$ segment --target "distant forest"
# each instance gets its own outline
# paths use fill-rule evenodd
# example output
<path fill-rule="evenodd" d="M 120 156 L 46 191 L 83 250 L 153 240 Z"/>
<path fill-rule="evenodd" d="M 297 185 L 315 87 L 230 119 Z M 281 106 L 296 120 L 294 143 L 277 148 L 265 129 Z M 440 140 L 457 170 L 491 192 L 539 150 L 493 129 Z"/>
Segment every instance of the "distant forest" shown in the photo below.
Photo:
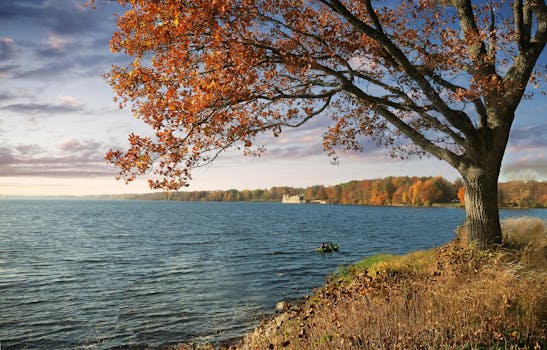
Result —
<path fill-rule="evenodd" d="M 199 201 L 223 201 L 227 202 L 244 201 L 267 201 L 280 202 L 284 194 L 291 195 L 302 195 L 306 202 L 317 201 L 324 201 L 331 204 L 369 205 L 418 206 L 429 206 L 439 203 L 451 203 L 455 205 L 463 203 L 464 191 L 464 186 L 461 179 L 451 182 L 439 176 L 437 177 L 389 177 L 381 179 L 354 181 L 333 186 L 318 185 L 305 188 L 281 187 L 273 187 L 269 189 L 213 191 L 162 192 L 136 195 L 127 195 L 122 197 L 132 199 L 156 200 Z M 498 199 L 500 206 L 511 207 L 531 207 L 540 208 L 547 207 L 547 182 L 529 181 L 511 181 L 499 184 Z"/>

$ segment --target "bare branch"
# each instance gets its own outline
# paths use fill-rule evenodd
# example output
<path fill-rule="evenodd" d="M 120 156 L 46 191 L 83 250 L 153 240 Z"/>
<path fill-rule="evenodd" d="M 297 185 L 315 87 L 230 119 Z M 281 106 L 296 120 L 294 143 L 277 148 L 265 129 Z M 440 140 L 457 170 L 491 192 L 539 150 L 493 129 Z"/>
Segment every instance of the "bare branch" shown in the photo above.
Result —
<path fill-rule="evenodd" d="M 276 88 L 277 95 L 272 97 L 263 95 L 255 95 L 254 97 L 258 99 L 262 99 L 272 101 L 276 101 L 284 99 L 321 99 L 330 98 L 334 95 L 342 90 L 340 86 L 340 88 L 335 89 L 322 93 L 318 94 L 308 93 L 287 93 L 280 90 Z"/>
<path fill-rule="evenodd" d="M 367 94 L 349 80 L 343 74 L 328 67 L 317 66 L 322 69 L 336 76 L 340 81 L 343 86 L 345 91 L 353 95 L 364 103 L 368 104 L 370 107 L 381 115 L 390 123 L 402 132 L 416 144 L 435 156 L 448 162 L 456 168 L 461 160 L 461 156 L 459 156 L 449 150 L 439 147 L 429 140 L 422 134 L 403 121 L 396 115 L 387 109 L 386 99 L 381 98 Z M 408 110 L 403 105 L 391 102 L 391 106 L 402 110 Z"/>
<path fill-rule="evenodd" d="M 450 123 L 453 127 L 462 132 L 466 137 L 471 138 L 477 137 L 477 133 L 470 118 L 462 111 L 451 109 L 427 80 L 423 74 L 411 63 L 409 59 L 400 48 L 396 45 L 383 33 L 371 27 L 356 17 L 338 0 L 320 0 L 344 18 L 357 29 L 382 45 L 385 49 L 397 63 L 418 85 L 425 95 L 437 109 Z"/>
<path fill-rule="evenodd" d="M 441 122 L 436 118 L 427 113 L 427 110 L 433 110 L 434 106 L 419 106 L 403 91 L 399 89 L 375 79 L 361 73 L 356 73 L 356 76 L 383 88 L 398 97 L 402 98 L 405 102 L 404 104 L 396 103 L 383 98 L 384 104 L 401 110 L 411 110 L 419 114 L 423 118 L 429 122 L 438 130 L 443 132 L 453 139 L 455 143 L 463 146 L 465 141 L 462 137 L 449 127 Z"/>
<path fill-rule="evenodd" d="M 547 40 L 547 6 L 543 0 L 528 0 L 525 14 L 529 12 L 535 14 L 537 23 L 537 27 L 535 35 L 531 43 L 540 45 L 543 44 L 541 47 L 542 50 Z M 532 18 L 528 19 L 530 27 L 531 27 L 531 19 Z"/>
<path fill-rule="evenodd" d="M 519 49 L 519 51 L 523 51 L 528 41 L 525 38 L 524 28 L 523 7 L 523 0 L 514 0 L 513 5 L 513 13 L 515 28 L 515 32 L 517 36 L 517 40 Z"/>
<path fill-rule="evenodd" d="M 299 122 L 295 124 L 285 123 L 282 124 L 285 126 L 295 128 L 301 126 L 314 117 L 320 114 L 327 109 L 327 108 L 330 104 L 332 97 L 333 96 L 329 96 L 326 100 L 324 104 L 318 109 L 312 112 L 305 118 Z"/>
<path fill-rule="evenodd" d="M 495 13 L 493 7 L 489 5 L 490 9 L 490 17 L 491 17 L 489 29 L 489 49 L 488 56 L 489 54 L 491 60 L 494 62 L 496 61 L 497 49 L 497 37 L 495 23 Z"/>
<path fill-rule="evenodd" d="M 512 65 L 503 78 L 503 83 L 508 89 L 504 98 L 504 104 L 514 111 L 517 107 L 521 99 L 534 67 L 547 42 L 547 6 L 543 0 L 531 0 L 526 3 L 530 8 L 531 13 L 536 16 L 536 31 L 534 37 L 525 46 L 519 45 L 519 54 L 515 58 Z M 521 29 L 521 34 L 524 27 L 524 21 L 519 25 Z M 522 13 L 527 13 L 528 9 Z"/>
<path fill-rule="evenodd" d="M 373 8 L 370 0 L 366 0 L 365 3 L 366 8 L 375 26 L 377 31 L 383 32 L 383 29 L 379 19 L 374 9 Z"/>
<path fill-rule="evenodd" d="M 445 79 L 434 71 L 424 66 L 417 67 L 425 74 L 425 76 L 432 78 L 431 79 L 431 80 L 443 87 L 453 92 L 457 92 L 460 90 L 465 90 L 465 88 L 464 87 L 449 81 Z"/>
<path fill-rule="evenodd" d="M 472 57 L 474 63 L 473 66 L 472 74 L 484 77 L 491 75 L 496 74 L 495 59 L 489 59 L 485 44 L 482 40 L 476 21 L 471 0 L 452 0 L 453 5 L 456 7 L 457 12 L 462 34 L 470 44 L 469 44 L 468 49 Z M 496 46 L 495 39 L 494 14 L 491 10 L 492 18 L 490 35 L 492 47 Z"/>

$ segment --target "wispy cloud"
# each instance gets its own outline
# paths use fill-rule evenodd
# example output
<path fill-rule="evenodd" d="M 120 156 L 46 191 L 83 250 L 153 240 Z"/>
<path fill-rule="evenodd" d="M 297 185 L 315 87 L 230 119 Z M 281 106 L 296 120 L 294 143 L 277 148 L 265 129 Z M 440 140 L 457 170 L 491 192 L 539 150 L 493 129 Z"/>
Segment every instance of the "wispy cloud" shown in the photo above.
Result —
<path fill-rule="evenodd" d="M 519 178 L 533 177 L 539 180 L 545 180 L 547 177 L 547 159 L 540 157 L 531 159 L 526 157 L 509 163 L 502 167 L 502 173 L 508 178 L 521 179 Z"/>
<path fill-rule="evenodd" d="M 5 38 L 0 38 L 0 61 L 5 61 L 13 58 L 15 55 L 16 50 L 14 45 L 14 41 L 12 38 L 4 37 Z"/>
<path fill-rule="evenodd" d="M 83 177 L 106 176 L 113 176 L 116 171 L 112 167 L 108 166 L 104 160 L 104 145 L 94 140 L 78 141 L 71 138 L 60 143 L 54 153 L 41 146 L 32 144 L 26 144 L 9 147 L 0 147 L 0 176 L 30 176 L 63 177 Z"/>
<path fill-rule="evenodd" d="M 97 150 L 101 150 L 103 147 L 102 143 L 92 140 L 87 140 L 81 141 L 74 139 L 67 139 L 58 144 L 57 148 L 63 152 L 76 153 L 84 154 L 90 156 L 96 154 Z"/>
<path fill-rule="evenodd" d="M 9 101 L 15 99 L 19 97 L 20 96 L 16 94 L 11 92 L 0 92 L 0 102 L 5 101 Z"/>
<path fill-rule="evenodd" d="M 81 109 L 84 105 L 83 103 L 77 100 L 74 96 L 66 95 L 59 95 L 58 98 L 60 102 L 59 103 L 60 106 L 68 107 L 77 109 Z"/>
<path fill-rule="evenodd" d="M 502 166 L 502 174 L 509 179 L 516 179 L 532 177 L 542 180 L 547 179 L 547 155 L 546 151 L 547 143 L 547 123 L 542 123 L 514 128 L 511 133 L 507 155 L 507 159 Z"/>
<path fill-rule="evenodd" d="M 48 43 L 51 48 L 58 50 L 63 49 L 67 42 L 67 39 L 64 38 L 57 35 L 51 34 L 48 39 Z"/>
<path fill-rule="evenodd" d="M 509 144 L 512 149 L 516 151 L 520 148 L 532 146 L 533 147 L 543 147 L 547 146 L 547 122 L 542 124 L 532 125 L 524 127 L 515 128 L 511 131 Z"/>
<path fill-rule="evenodd" d="M 0 169 L 2 169 L 3 165 L 6 164 L 12 164 L 16 159 L 13 154 L 13 150 L 9 148 L 4 147 L 0 147 Z"/>
<path fill-rule="evenodd" d="M 5 78 L 13 75 L 15 72 L 20 66 L 15 64 L 12 64 L 8 65 L 0 65 L 0 78 Z"/>
<path fill-rule="evenodd" d="M 4 110 L 24 114 L 54 113 L 63 113 L 72 112 L 79 109 L 70 106 L 56 105 L 44 103 L 22 103 L 18 104 L 11 104 L 1 108 Z"/>
<path fill-rule="evenodd" d="M 115 27 L 115 22 L 113 12 L 120 8 L 116 2 L 98 5 L 96 10 L 82 7 L 83 1 L 65 0 L 35 0 L 31 1 L 3 0 L 0 10 L 0 21 L 8 27 L 20 27 L 18 32 L 8 33 L 9 37 L 0 38 L 0 76 L 17 82 L 32 79 L 43 81 L 45 80 L 58 82 L 62 80 L 86 77 L 98 78 L 100 74 L 108 71 L 111 64 L 123 57 L 123 55 L 113 56 L 109 49 L 108 42 Z M 128 63 L 127 59 L 123 59 L 123 64 Z M 14 59 L 16 52 L 18 57 L 16 62 Z M 23 27 L 21 23 L 29 23 Z M 24 35 L 32 32 L 32 36 Z"/>
<path fill-rule="evenodd" d="M 84 109 L 84 104 L 72 96 L 63 96 L 58 96 L 59 102 L 54 104 L 48 103 L 24 103 L 10 104 L 0 108 L 2 110 L 8 111 L 16 113 L 29 115 L 44 114 L 53 114 L 51 113 L 59 114 L 83 111 Z"/>
<path fill-rule="evenodd" d="M 311 144 L 307 144 L 303 145 L 293 144 L 288 146 L 282 147 L 273 147 L 267 150 L 267 157 L 273 159 L 296 159 L 296 160 L 315 156 L 320 155 L 324 155 L 326 158 L 326 153 L 325 153 L 321 144 L 319 143 L 315 143 Z"/>
<path fill-rule="evenodd" d="M 90 9 L 81 7 L 82 1 L 66 0 L 35 0 L 31 1 L 11 0 L 2 0 L 2 6 L 0 10 L 0 20 L 5 21 L 19 21 L 24 20 L 40 26 L 49 32 L 61 34 L 70 34 L 93 33 L 102 27 L 103 22 L 109 19 L 104 17 L 105 11 L 100 5 L 95 12 Z M 118 7 L 115 2 L 111 6 Z"/>

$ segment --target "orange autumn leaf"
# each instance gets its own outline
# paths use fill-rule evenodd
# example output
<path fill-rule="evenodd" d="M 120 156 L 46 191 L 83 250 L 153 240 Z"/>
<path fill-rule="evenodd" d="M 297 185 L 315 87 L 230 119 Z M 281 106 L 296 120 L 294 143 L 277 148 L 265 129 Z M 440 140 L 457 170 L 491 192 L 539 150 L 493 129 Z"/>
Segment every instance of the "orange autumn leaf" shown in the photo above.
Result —
<path fill-rule="evenodd" d="M 465 187 L 463 186 L 461 187 L 460 187 L 457 193 L 458 200 L 459 200 L 461 204 L 465 204 Z"/>

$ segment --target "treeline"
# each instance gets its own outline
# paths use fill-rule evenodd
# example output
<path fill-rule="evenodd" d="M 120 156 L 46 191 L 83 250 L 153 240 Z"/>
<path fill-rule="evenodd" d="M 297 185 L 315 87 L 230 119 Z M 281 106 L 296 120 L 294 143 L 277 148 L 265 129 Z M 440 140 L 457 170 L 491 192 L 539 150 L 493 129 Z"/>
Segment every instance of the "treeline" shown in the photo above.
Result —
<path fill-rule="evenodd" d="M 530 180 L 532 181 L 512 181 L 498 184 L 498 202 L 501 206 L 514 207 L 546 208 L 547 208 L 547 182 L 541 182 Z"/>
<path fill-rule="evenodd" d="M 451 182 L 439 176 L 437 177 L 389 177 L 381 179 L 354 181 L 333 186 L 318 185 L 305 188 L 281 187 L 273 187 L 269 189 L 213 191 L 197 191 L 143 194 L 132 196 L 131 199 L 164 200 L 193 201 L 223 201 L 227 202 L 244 201 L 281 201 L 284 195 L 302 195 L 305 202 L 322 201 L 333 204 L 376 205 L 411 206 L 430 206 L 437 203 L 458 203 L 463 202 L 464 185 L 461 179 Z M 512 181 L 499 184 L 498 202 L 501 206 L 522 207 L 547 207 L 547 182 L 527 181 Z"/>

